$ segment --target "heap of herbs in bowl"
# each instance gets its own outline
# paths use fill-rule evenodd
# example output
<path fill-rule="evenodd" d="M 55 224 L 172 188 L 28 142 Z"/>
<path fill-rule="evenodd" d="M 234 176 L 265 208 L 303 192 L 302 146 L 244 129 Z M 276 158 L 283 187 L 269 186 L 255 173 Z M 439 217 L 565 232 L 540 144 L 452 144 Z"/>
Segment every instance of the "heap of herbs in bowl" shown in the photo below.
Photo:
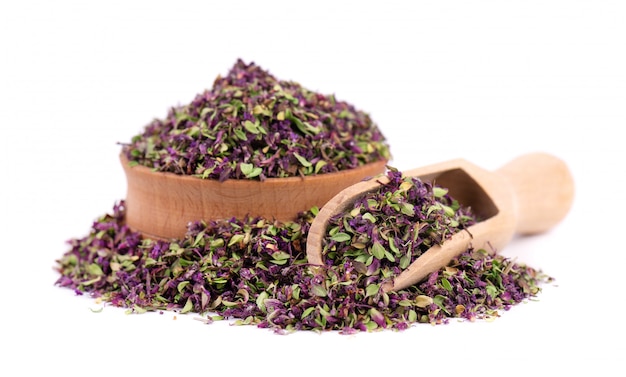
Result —
<path fill-rule="evenodd" d="M 225 77 L 218 76 L 212 87 L 197 95 L 191 103 L 171 108 L 165 119 L 155 119 L 128 143 L 122 143 L 121 161 L 127 179 L 126 222 L 132 229 L 150 237 L 167 239 L 184 237 L 191 222 L 258 216 L 284 221 L 295 220 L 299 213 L 324 204 L 342 189 L 369 177 L 384 173 L 390 157 L 389 145 L 378 126 L 367 113 L 344 101 L 305 88 L 296 82 L 280 80 L 257 65 L 237 60 Z"/>

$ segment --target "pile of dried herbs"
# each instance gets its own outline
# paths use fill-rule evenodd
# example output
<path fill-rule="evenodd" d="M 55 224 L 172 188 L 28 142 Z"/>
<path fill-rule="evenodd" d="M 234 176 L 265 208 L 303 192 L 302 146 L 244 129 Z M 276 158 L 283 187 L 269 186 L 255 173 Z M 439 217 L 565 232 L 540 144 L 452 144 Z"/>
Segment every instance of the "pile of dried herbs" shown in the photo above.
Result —
<path fill-rule="evenodd" d="M 442 188 L 423 183 L 416 179 L 405 179 L 393 169 L 388 172 L 390 182 L 360 201 L 351 212 L 335 218 L 324 247 L 328 263 L 325 267 L 306 264 L 306 236 L 317 209 L 302 213 L 296 221 L 282 223 L 261 218 L 250 218 L 191 223 L 185 237 L 175 242 L 144 239 L 124 224 L 124 201 L 117 203 L 112 212 L 98 219 L 86 237 L 69 240 L 70 248 L 57 262 L 58 278 L 56 285 L 100 298 L 114 306 L 128 308 L 130 312 L 174 310 L 184 313 L 199 313 L 207 323 L 217 319 L 228 319 L 237 324 L 255 325 L 282 333 L 299 330 L 336 330 L 344 334 L 385 329 L 404 330 L 417 323 L 443 324 L 454 318 L 472 320 L 497 317 L 499 312 L 538 294 L 541 284 L 552 280 L 539 271 L 483 250 L 469 250 L 421 283 L 403 290 L 386 293 L 380 288 L 381 284 L 402 269 L 424 249 L 476 221 L 469 209 L 462 207 Z"/>
<path fill-rule="evenodd" d="M 160 171 L 220 180 L 233 179 L 258 179 L 313 175 L 351 169 L 373 161 L 389 160 L 390 154 L 386 140 L 370 116 L 348 103 L 338 100 L 332 95 L 323 95 L 307 89 L 295 82 L 280 80 L 253 63 L 246 64 L 240 58 L 225 77 L 217 77 L 212 88 L 198 94 L 190 104 L 171 108 L 165 119 L 155 119 L 127 144 L 123 144 L 123 151 L 131 163 L 143 165 Z"/>
<path fill-rule="evenodd" d="M 448 194 L 447 189 L 424 182 L 417 178 L 406 177 L 391 167 L 387 174 L 389 181 L 383 188 L 363 195 L 357 199 L 349 212 L 339 214 L 330 219 L 327 237 L 323 245 L 323 252 L 325 259 L 330 265 L 339 264 L 348 259 L 360 273 L 370 276 L 370 284 L 376 287 L 389 282 L 423 253 L 433 246 L 442 242 L 454 234 L 476 223 L 477 219 L 468 207 L 462 206 Z"/>

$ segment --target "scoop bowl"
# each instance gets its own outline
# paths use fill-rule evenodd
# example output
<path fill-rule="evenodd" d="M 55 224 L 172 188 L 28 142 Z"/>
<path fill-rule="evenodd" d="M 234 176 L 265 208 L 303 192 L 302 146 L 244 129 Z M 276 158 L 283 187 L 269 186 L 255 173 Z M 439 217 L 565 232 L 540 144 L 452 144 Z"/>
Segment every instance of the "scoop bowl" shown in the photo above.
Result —
<path fill-rule="evenodd" d="M 431 273 L 447 265 L 452 260 L 470 247 L 494 253 L 501 250 L 517 235 L 530 235 L 546 232 L 560 222 L 570 210 L 574 195 L 574 184 L 572 175 L 567 166 L 561 159 L 547 153 L 530 153 L 516 158 L 495 171 L 488 171 L 460 158 L 403 172 L 404 176 L 415 177 L 448 189 L 449 194 L 465 206 L 469 206 L 480 221 L 446 240 L 440 245 L 433 246 L 415 260 L 401 273 L 382 286 L 384 291 L 399 290 L 418 283 Z M 309 264 L 324 265 L 323 242 L 330 219 L 335 215 L 350 209 L 356 199 L 366 193 L 375 191 L 388 182 L 387 177 L 382 176 L 360 182 L 342 190 L 324 205 L 314 220 L 308 233 L 306 250 Z"/>

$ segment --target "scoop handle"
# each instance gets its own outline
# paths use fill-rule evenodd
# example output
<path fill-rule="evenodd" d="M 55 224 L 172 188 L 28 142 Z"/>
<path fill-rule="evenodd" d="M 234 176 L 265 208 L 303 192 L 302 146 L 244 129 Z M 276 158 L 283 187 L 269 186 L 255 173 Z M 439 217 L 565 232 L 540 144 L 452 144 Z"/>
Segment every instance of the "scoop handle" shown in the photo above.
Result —
<path fill-rule="evenodd" d="M 530 153 L 516 158 L 495 171 L 510 182 L 516 202 L 515 206 L 517 219 L 516 233 L 522 235 L 528 235 L 541 233 L 547 231 L 561 221 L 569 211 L 572 205 L 574 196 L 574 182 L 572 174 L 566 164 L 560 159 L 552 155 L 544 153 Z"/>

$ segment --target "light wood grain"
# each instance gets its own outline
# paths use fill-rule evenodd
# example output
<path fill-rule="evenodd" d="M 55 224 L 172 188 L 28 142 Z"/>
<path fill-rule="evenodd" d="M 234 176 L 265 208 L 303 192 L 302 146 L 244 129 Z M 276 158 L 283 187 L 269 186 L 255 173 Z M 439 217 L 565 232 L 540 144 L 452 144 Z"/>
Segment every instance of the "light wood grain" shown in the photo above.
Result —
<path fill-rule="evenodd" d="M 262 216 L 266 218 L 284 221 L 295 220 L 299 212 L 309 210 L 315 206 L 321 207 L 341 190 L 364 179 L 381 174 L 385 171 L 387 161 L 383 160 L 339 173 L 321 174 L 303 177 L 273 178 L 263 181 L 230 179 L 223 182 L 190 176 L 177 175 L 172 173 L 156 172 L 144 166 L 131 166 L 124 154 L 120 154 L 120 161 L 125 173 L 127 182 L 126 209 L 126 222 L 130 228 L 150 238 L 167 239 L 181 238 L 185 236 L 189 222 L 203 220 L 208 221 L 213 220 Z"/>
<path fill-rule="evenodd" d="M 464 231 L 459 232 L 439 246 L 434 246 L 416 260 L 401 274 L 383 286 L 386 291 L 405 288 L 421 281 L 431 273 L 447 265 L 452 259 L 471 247 L 494 253 L 503 249 L 516 234 L 535 234 L 547 231 L 561 221 L 569 211 L 574 197 L 574 184 L 572 175 L 565 163 L 557 157 L 543 153 L 532 153 L 517 158 L 492 173 L 462 159 L 453 160 L 403 172 L 405 176 L 417 177 L 449 189 L 449 193 L 461 203 L 470 206 L 483 220 Z M 367 192 L 375 191 L 388 181 L 385 177 L 358 183 L 343 190 L 334 197 L 322 208 L 312 224 L 307 239 L 307 256 L 310 263 L 323 265 L 322 243 L 330 217 L 349 209 L 356 198 Z"/>

